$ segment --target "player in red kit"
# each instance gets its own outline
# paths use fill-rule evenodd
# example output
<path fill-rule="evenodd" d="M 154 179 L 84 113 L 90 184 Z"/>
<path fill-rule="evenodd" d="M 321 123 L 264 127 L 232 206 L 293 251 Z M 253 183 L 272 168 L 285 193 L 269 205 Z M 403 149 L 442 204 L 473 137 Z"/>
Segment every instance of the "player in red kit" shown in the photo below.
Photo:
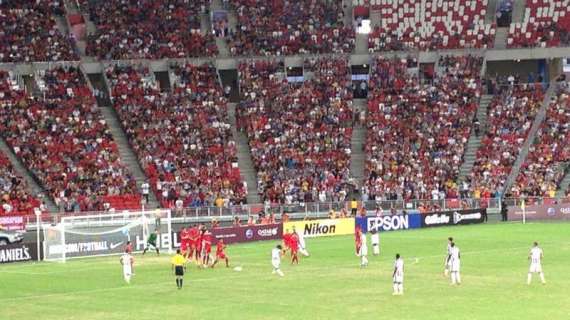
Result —
<path fill-rule="evenodd" d="M 283 244 L 284 249 L 282 250 L 285 252 L 291 248 L 291 235 L 287 229 L 283 234 L 282 238 Z"/>
<path fill-rule="evenodd" d="M 218 262 L 220 260 L 225 260 L 226 264 L 226 267 L 229 267 L 229 260 L 225 252 L 226 245 L 224 244 L 223 239 L 220 239 L 217 244 L 216 249 L 216 257 L 211 267 L 214 268 L 214 267 Z"/>
<path fill-rule="evenodd" d="M 205 268 L 209 265 L 210 259 L 212 240 L 212 234 L 206 229 L 204 229 L 202 233 L 201 242 L 202 240 L 202 264 Z"/>
<path fill-rule="evenodd" d="M 189 230 L 188 232 L 189 258 L 191 260 L 195 258 L 198 263 L 199 252 L 198 251 L 198 244 L 200 236 L 199 233 L 198 227 L 194 224 Z"/>
<path fill-rule="evenodd" d="M 362 232 L 360 226 L 357 225 L 355 228 L 355 239 L 356 255 L 359 255 L 361 246 L 362 245 L 361 238 Z"/>
<path fill-rule="evenodd" d="M 295 263 L 297 264 L 299 263 L 298 256 L 299 242 L 299 238 L 295 231 L 289 236 L 291 255 L 291 264 Z"/>
<path fill-rule="evenodd" d="M 190 252 L 189 251 L 190 247 L 189 242 L 190 240 L 189 235 L 189 231 L 187 227 L 184 227 L 180 232 L 180 241 L 181 247 L 180 247 L 182 255 L 187 259 L 189 259 Z"/>

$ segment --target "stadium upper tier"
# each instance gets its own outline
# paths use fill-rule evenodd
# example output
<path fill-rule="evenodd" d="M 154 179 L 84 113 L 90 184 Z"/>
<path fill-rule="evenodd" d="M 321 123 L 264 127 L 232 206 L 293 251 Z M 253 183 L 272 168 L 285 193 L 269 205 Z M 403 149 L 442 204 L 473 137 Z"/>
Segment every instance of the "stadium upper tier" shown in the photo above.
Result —
<path fill-rule="evenodd" d="M 211 0 L 168 0 L 162 1 L 140 0 L 127 1 L 113 0 L 77 0 L 83 16 L 57 0 L 10 0 L 0 2 L 0 62 L 65 61 L 78 61 L 81 53 L 105 60 L 182 58 L 189 57 L 216 57 L 222 45 L 233 56 L 341 53 L 346 54 L 353 53 L 356 48 L 355 18 L 348 16 L 351 12 L 341 0 L 300 0 L 296 1 L 274 0 L 231 0 L 221 14 L 210 15 Z M 368 37 L 369 52 L 418 50 L 427 51 L 446 49 L 473 48 L 485 49 L 494 47 L 497 27 L 487 0 L 353 0 L 354 13 L 363 8 L 375 17 L 369 22 L 372 29 Z M 570 44 L 570 0 L 527 0 L 524 6 L 524 14 L 506 29 L 505 44 L 508 48 L 526 47 L 556 47 Z M 215 35 L 221 38 L 217 43 Z"/>

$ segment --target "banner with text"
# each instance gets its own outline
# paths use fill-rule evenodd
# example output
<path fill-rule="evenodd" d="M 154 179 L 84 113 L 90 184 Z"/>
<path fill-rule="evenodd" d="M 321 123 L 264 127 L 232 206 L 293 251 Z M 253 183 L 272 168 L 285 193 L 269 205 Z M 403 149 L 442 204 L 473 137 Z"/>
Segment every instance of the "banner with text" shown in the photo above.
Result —
<path fill-rule="evenodd" d="M 365 233 L 373 230 L 382 232 L 383 231 L 391 231 L 413 229 L 422 227 L 422 218 L 420 214 L 412 213 L 413 214 L 397 215 L 392 215 L 368 217 L 359 217 L 355 218 L 355 222 L 361 229 Z"/>
<path fill-rule="evenodd" d="M 484 218 L 486 214 L 486 209 L 481 208 L 479 209 L 457 210 L 453 211 L 439 212 L 430 212 L 422 214 L 422 227 L 435 227 L 439 226 L 460 225 L 480 223 L 484 223 Z"/>
<path fill-rule="evenodd" d="M 524 212 L 526 216 L 526 220 L 570 220 L 570 202 L 565 204 L 554 204 L 532 205 L 526 205 Z M 510 206 L 508 209 L 508 220 L 517 221 L 521 221 L 523 216 L 523 212 L 522 208 L 515 206 Z"/>
<path fill-rule="evenodd" d="M 4 216 L 0 216 L 0 227 L 6 230 L 25 230 L 26 225 L 25 224 L 24 217 L 22 216 L 15 216 L 8 215 Z"/>
<path fill-rule="evenodd" d="M 0 264 L 18 262 L 37 261 L 39 253 L 37 249 L 37 243 L 18 243 L 16 244 L 12 244 L 0 246 Z"/>
<path fill-rule="evenodd" d="M 223 239 L 226 244 L 248 242 L 264 240 L 276 240 L 282 238 L 283 230 L 283 224 L 268 224 L 266 225 L 243 226 L 235 227 L 216 228 L 211 230 L 214 237 L 213 241 L 216 245 L 219 239 Z"/>
<path fill-rule="evenodd" d="M 297 232 L 303 232 L 304 237 L 317 237 L 341 235 L 345 235 L 354 234 L 355 223 L 355 219 L 351 218 L 344 218 L 340 219 L 329 219 L 309 220 L 288 222 L 284 224 L 283 229 L 290 232 L 294 227 Z"/>

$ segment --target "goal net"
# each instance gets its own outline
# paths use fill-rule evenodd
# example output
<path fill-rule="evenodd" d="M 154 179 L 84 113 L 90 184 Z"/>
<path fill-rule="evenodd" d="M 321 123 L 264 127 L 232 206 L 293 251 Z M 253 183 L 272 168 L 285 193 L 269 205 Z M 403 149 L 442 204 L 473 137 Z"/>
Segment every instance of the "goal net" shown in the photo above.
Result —
<path fill-rule="evenodd" d="M 67 216 L 62 218 L 60 223 L 56 225 L 43 225 L 44 239 L 44 260 L 49 261 L 65 261 L 71 258 L 92 257 L 123 254 L 127 241 L 131 242 L 134 252 L 139 252 L 143 250 L 149 235 L 158 230 L 157 247 L 172 253 L 172 222 L 170 210 L 158 210 L 116 213 L 103 213 L 95 215 L 89 215 Z"/>

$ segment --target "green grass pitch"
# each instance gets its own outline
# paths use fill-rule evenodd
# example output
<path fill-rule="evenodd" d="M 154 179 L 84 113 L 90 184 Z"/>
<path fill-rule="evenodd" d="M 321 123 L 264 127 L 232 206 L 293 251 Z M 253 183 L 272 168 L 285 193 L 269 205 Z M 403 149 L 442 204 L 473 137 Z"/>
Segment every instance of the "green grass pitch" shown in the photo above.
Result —
<path fill-rule="evenodd" d="M 287 261 L 283 263 L 284 279 L 271 274 L 270 250 L 277 242 L 264 242 L 230 246 L 227 250 L 233 266 L 241 265 L 244 271 L 238 272 L 220 265 L 216 269 L 200 270 L 193 266 L 188 269 L 183 290 L 177 291 L 167 255 L 135 256 L 135 274 L 131 286 L 124 283 L 118 257 L 73 260 L 66 263 L 17 264 L 0 266 L 0 319 L 121 319 L 422 319 L 526 319 L 541 320 L 570 319 L 570 224 L 500 224 L 424 229 L 381 234 L 381 256 L 370 256 L 369 268 L 359 269 L 359 260 L 354 253 L 353 236 L 307 239 L 307 245 L 312 257 L 302 259 L 298 266 L 291 266 Z M 452 287 L 442 275 L 447 236 L 453 236 L 462 252 L 462 286 Z M 538 240 L 545 253 L 544 268 L 547 284 L 542 286 L 535 275 L 532 286 L 525 285 L 528 266 L 527 255 L 533 240 Z M 402 254 L 405 260 L 405 296 L 392 296 L 391 275 L 395 252 Z"/>

